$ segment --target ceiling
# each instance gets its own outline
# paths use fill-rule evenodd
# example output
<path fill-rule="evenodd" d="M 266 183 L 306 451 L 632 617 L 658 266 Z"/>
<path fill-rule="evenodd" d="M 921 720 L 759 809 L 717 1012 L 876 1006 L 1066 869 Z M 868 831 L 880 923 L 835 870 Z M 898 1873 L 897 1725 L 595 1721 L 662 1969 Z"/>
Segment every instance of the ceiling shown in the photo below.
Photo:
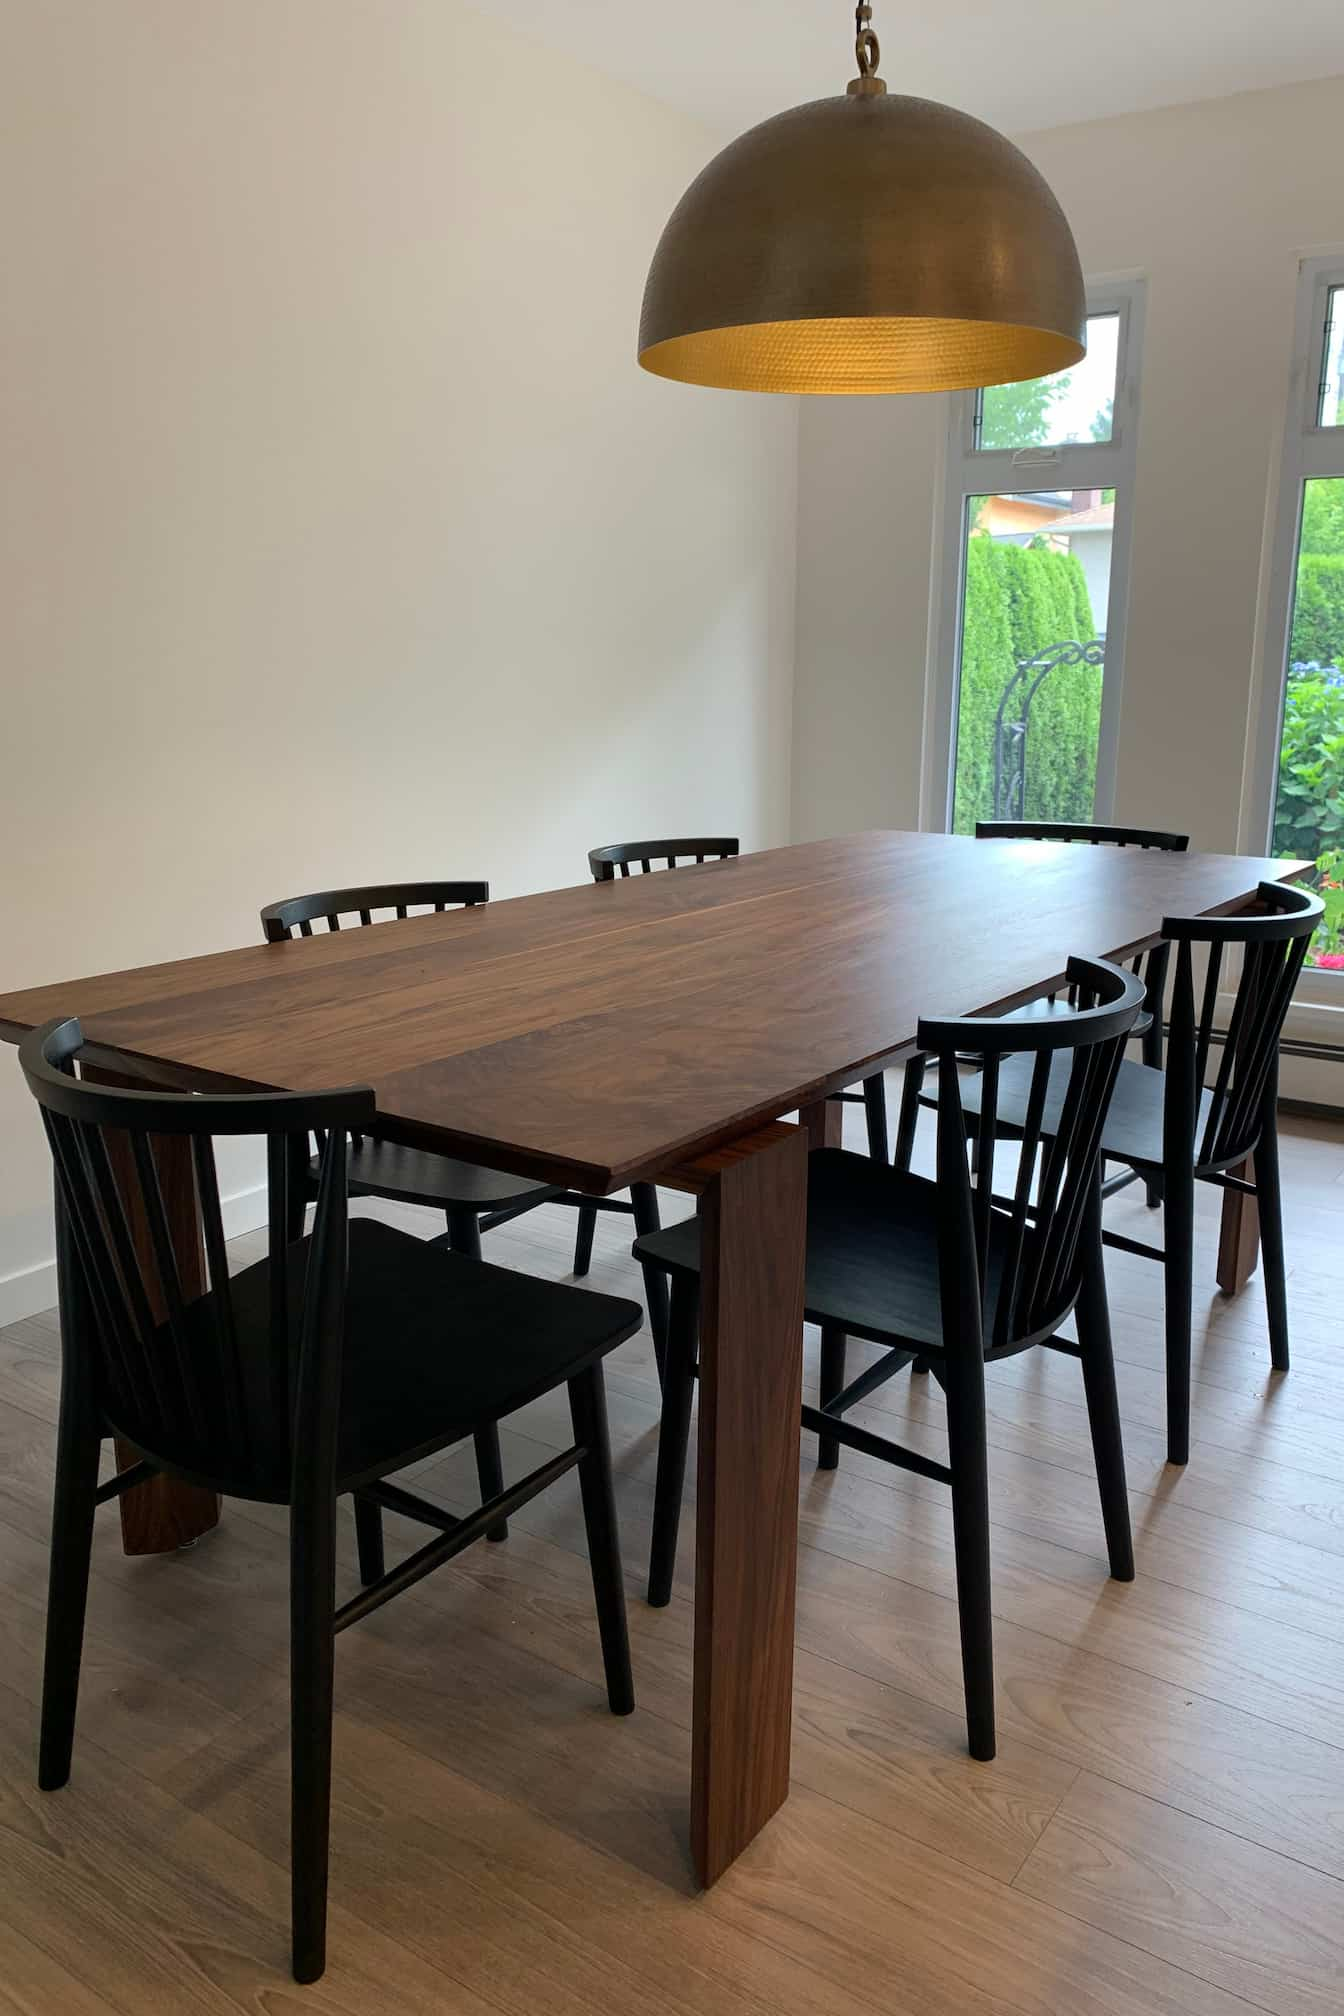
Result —
<path fill-rule="evenodd" d="M 873 0 L 889 88 L 951 102 L 1010 131 L 1019 132 L 1344 72 L 1344 4 L 1339 0 L 922 0 Z M 498 17 L 505 37 L 511 24 L 729 134 L 798 102 L 839 92 L 853 71 L 853 0 L 564 0 L 474 0 L 482 12 Z"/>

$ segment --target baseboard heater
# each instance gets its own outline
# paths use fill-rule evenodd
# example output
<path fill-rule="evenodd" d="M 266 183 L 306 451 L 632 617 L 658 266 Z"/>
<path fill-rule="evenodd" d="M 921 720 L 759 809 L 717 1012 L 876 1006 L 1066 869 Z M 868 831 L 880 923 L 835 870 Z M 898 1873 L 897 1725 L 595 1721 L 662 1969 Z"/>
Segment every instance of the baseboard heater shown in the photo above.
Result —
<path fill-rule="evenodd" d="M 1344 1064 L 1344 1044 L 1317 1042 L 1293 1038 L 1281 1038 L 1280 1055 L 1335 1064 Z M 1279 1109 L 1288 1115 L 1329 1120 L 1344 1120 L 1344 1107 L 1331 1103 L 1280 1097 Z M 1220 1046 L 1226 1042 L 1226 1031 L 1215 1029 L 1209 1033 L 1211 1042 Z"/>

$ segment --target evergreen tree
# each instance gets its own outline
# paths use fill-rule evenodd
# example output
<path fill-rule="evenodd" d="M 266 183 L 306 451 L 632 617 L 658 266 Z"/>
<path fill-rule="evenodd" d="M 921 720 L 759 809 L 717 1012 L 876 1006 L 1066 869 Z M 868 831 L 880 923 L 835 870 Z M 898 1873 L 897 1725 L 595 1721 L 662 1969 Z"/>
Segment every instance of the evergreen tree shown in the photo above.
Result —
<path fill-rule="evenodd" d="M 994 816 L 993 781 L 996 711 L 1019 662 L 1061 643 L 1090 641 L 1095 631 L 1083 569 L 1075 556 L 1054 551 L 1042 541 L 1027 549 L 978 536 L 968 541 L 953 830 L 969 834 L 977 820 Z M 1031 705 L 1027 754 L 1025 816 L 1038 818 L 1087 819 L 1093 812 L 1102 676 L 1099 667 L 1061 665 L 1046 675 Z M 1019 720 L 1032 675 L 1015 686 L 1004 719 Z"/>

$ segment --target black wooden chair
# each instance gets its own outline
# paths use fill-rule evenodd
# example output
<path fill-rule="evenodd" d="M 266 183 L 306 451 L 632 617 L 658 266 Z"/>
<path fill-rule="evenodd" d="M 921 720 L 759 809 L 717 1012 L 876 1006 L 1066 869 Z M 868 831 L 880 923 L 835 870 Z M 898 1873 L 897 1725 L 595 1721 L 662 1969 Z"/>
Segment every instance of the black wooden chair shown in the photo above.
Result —
<path fill-rule="evenodd" d="M 455 1158 L 357 1134 L 352 1138 L 349 1159 L 349 1194 L 376 1197 L 443 1211 L 447 1220 L 447 1242 L 454 1251 L 480 1259 L 482 1233 L 566 1194 L 560 1189 Z M 292 897 L 265 906 L 259 914 L 267 942 L 283 942 L 298 936 L 313 937 L 315 924 L 332 932 L 374 924 L 381 910 L 405 920 L 414 910 L 474 907 L 488 902 L 489 884 L 482 881 L 432 881 L 351 888 Z M 483 1498 L 497 1494 L 502 1476 L 497 1430 L 489 1425 L 480 1431 L 477 1447 L 478 1469 Z M 308 1177 L 309 1197 L 315 1196 L 321 1158 L 312 1158 Z M 507 1538 L 507 1522 L 499 1522 L 487 1536 L 496 1543 Z M 368 1515 L 368 1544 L 376 1544 L 377 1517 Z"/>
<path fill-rule="evenodd" d="M 1161 932 L 1177 952 L 1165 1070 L 1125 1059 L 1102 1136 L 1102 1160 L 1117 1162 L 1157 1188 L 1163 1204 L 1165 1245 L 1161 1248 L 1106 1230 L 1105 1245 L 1164 1264 L 1168 1461 L 1184 1464 L 1189 1455 L 1195 1181 L 1257 1196 L 1272 1366 L 1287 1371 L 1289 1351 L 1277 1121 L 1278 1045 L 1309 942 L 1324 910 L 1322 898 L 1300 887 L 1261 884 L 1254 912 L 1231 917 L 1166 918 Z M 1026 1064 L 1007 1063 L 997 1089 L 998 1122 L 1006 1130 L 1025 1123 L 1031 1090 Z M 1225 952 L 1232 947 L 1242 962 L 1226 1030 L 1218 1029 L 1217 1012 Z M 1062 1086 L 1053 1082 L 1040 1125 L 1048 1137 L 1059 1123 Z M 971 1123 L 979 1109 L 980 1092 L 972 1080 L 959 1089 L 959 1104 Z M 1206 949 L 1206 964 L 1195 1010 L 1195 947 Z M 1239 1172 L 1254 1157 L 1254 1179 Z M 1213 1055 L 1218 1059 L 1212 1084 L 1206 1084 Z"/>
<path fill-rule="evenodd" d="M 629 875 L 633 866 L 643 874 L 655 869 L 738 857 L 741 843 L 737 837 L 713 837 L 614 843 L 590 850 L 588 859 L 594 879 L 600 883 Z M 846 1090 L 828 1095 L 836 1104 L 857 1103 L 865 1106 L 869 1153 L 877 1161 L 889 1160 L 885 1082 L 882 1072 L 863 1080 L 860 1091 Z M 581 1218 L 579 1241 L 576 1247 L 575 1273 L 582 1273 L 578 1255 L 590 1252 L 596 1212 L 590 1211 L 586 1219 Z M 605 1209 L 625 1209 L 620 1201 L 605 1200 Z"/>
<path fill-rule="evenodd" d="M 1138 978 L 1104 961 L 1073 960 L 1067 971 L 1077 1006 L 1052 1016 L 921 1020 L 920 1048 L 952 1067 L 939 1109 L 936 1182 L 836 1148 L 815 1150 L 809 1159 L 805 1318 L 821 1326 L 821 1406 L 803 1405 L 802 1423 L 819 1435 L 819 1466 L 834 1468 L 842 1445 L 951 1486 L 969 1746 L 973 1757 L 989 1760 L 995 1751 L 984 1364 L 1040 1344 L 1077 1356 L 1082 1364 L 1112 1576 L 1132 1580 L 1134 1565 L 1102 1262 L 1099 1143 L 1115 1077 L 1144 994 Z M 672 1584 L 695 1368 L 700 1244 L 697 1218 L 638 1241 L 636 1254 L 669 1269 L 672 1297 L 657 1476 L 648 1601 L 665 1604 Z M 944 1465 L 844 1419 L 847 1412 L 919 1354 L 928 1358 L 947 1396 L 950 1461 Z M 995 1197 L 996 1093 L 1004 1060 L 1020 1052 L 1028 1062 L 1030 1094 L 1011 1197 Z M 957 1092 L 957 1061 L 974 1057 L 981 1100 L 974 1170 Z M 846 1385 L 846 1343 L 853 1336 L 884 1347 L 885 1355 Z M 1046 1144 L 1040 1127 L 1055 1068 L 1064 1086 L 1060 1131 Z M 1077 1344 L 1057 1333 L 1076 1308 Z"/>
<path fill-rule="evenodd" d="M 1187 852 L 1189 836 L 1157 830 L 1103 824 L 1016 820 L 976 822 L 976 839 L 1007 839 L 1124 847 L 1165 852 Z M 1145 1003 L 1132 1035 L 1140 1040 L 1142 1062 L 1155 1068 L 1161 1067 L 1163 1047 L 1163 1013 L 1170 947 L 1162 941 L 1146 953 L 1133 956 L 1130 968 L 1145 979 Z M 909 1168 L 920 1106 L 934 1106 L 936 1098 L 924 1094 L 924 1078 L 927 1061 L 914 1052 L 905 1065 L 895 1158 L 898 1167 Z M 1108 1195 L 1136 1181 L 1136 1172 L 1126 1169 L 1108 1180 L 1103 1193 Z M 1059 998 L 1051 994 L 1030 1004 L 1024 1012 L 1038 1015 L 1054 1013 Z M 1160 1192 L 1155 1182 L 1147 1185 L 1147 1200 L 1151 1209 L 1160 1205 Z"/>
<path fill-rule="evenodd" d="M 975 830 L 976 839 L 1011 839 L 1115 847 L 1160 852 L 1187 852 L 1189 835 L 1109 824 L 1038 821 L 978 821 Z M 1146 999 L 1132 1035 L 1140 1039 L 1143 1062 L 1159 1067 L 1162 1061 L 1163 1015 L 1169 948 L 1163 941 L 1144 954 L 1135 954 L 1129 962 L 1131 970 L 1145 978 Z M 1032 1013 L 1051 1013 L 1056 997 L 1046 997 L 1030 1005 Z"/>
<path fill-rule="evenodd" d="M 669 868 L 738 857 L 741 843 L 737 837 L 712 837 L 615 843 L 589 850 L 588 858 L 593 880 L 601 882 L 629 876 L 633 866 L 645 874 L 656 868 Z"/>
<path fill-rule="evenodd" d="M 632 870 L 641 874 L 739 857 L 741 843 L 737 837 L 713 836 L 612 843 L 591 849 L 587 858 L 594 882 L 603 883 L 630 876 Z M 638 1234 L 654 1231 L 660 1226 L 656 1190 L 653 1185 L 633 1185 L 630 1200 L 619 1197 L 595 1199 L 574 1194 L 563 1200 L 575 1203 L 579 1212 L 574 1261 L 574 1274 L 581 1278 L 588 1270 L 599 1210 L 633 1216 Z M 878 1160 L 888 1160 L 885 1083 L 881 1073 L 864 1082 L 862 1092 L 841 1092 L 830 1095 L 836 1102 L 861 1101 L 867 1109 L 870 1153 Z M 663 1370 L 668 1317 L 665 1280 L 658 1269 L 645 1269 L 645 1283 L 660 1378 Z"/>
<path fill-rule="evenodd" d="M 368 1136 L 353 1140 L 349 1163 L 349 1194 L 375 1196 L 442 1210 L 447 1218 L 449 1243 L 455 1250 L 479 1259 L 481 1234 L 561 1194 L 556 1188 L 445 1155 L 414 1149 Z M 433 881 L 347 889 L 294 897 L 265 906 L 260 913 L 263 932 L 269 943 L 313 935 L 315 922 L 331 931 L 374 924 L 376 911 L 388 911 L 402 920 L 418 908 L 474 907 L 488 902 L 489 883 L 470 881 Z"/>
<path fill-rule="evenodd" d="M 577 1207 L 580 1213 L 573 1272 L 580 1277 L 588 1273 L 597 1211 L 631 1212 L 638 1232 L 658 1228 L 657 1190 L 650 1184 L 632 1185 L 631 1199 L 596 1199 L 555 1186 L 542 1185 L 457 1159 L 375 1140 L 355 1140 L 351 1154 L 351 1195 L 372 1195 L 446 1211 L 449 1243 L 454 1250 L 480 1258 L 480 1235 L 547 1202 Z M 260 914 L 266 938 L 275 943 L 295 935 L 312 936 L 314 922 L 339 931 L 343 916 L 366 926 L 377 921 L 372 912 L 385 909 L 404 919 L 414 907 L 472 907 L 488 902 L 488 882 L 433 882 L 350 889 L 296 897 L 266 906 Z M 660 1370 L 667 1319 L 666 1284 L 656 1270 L 647 1270 L 645 1285 L 650 1326 Z M 498 1456 L 480 1451 L 482 1490 L 491 1489 L 498 1472 Z M 500 1541 L 508 1535 L 503 1524 L 488 1537 Z"/>
<path fill-rule="evenodd" d="M 640 1327 L 638 1305 L 488 1266 L 372 1221 L 347 1222 L 348 1133 L 373 1121 L 374 1094 L 360 1087 L 309 1095 L 201 1095 L 102 1089 L 72 1076 L 82 1039 L 77 1021 L 34 1030 L 20 1046 L 22 1067 L 41 1109 L 56 1168 L 63 1356 L 39 1768 L 42 1789 L 64 1786 L 70 1770 L 95 1506 L 158 1471 L 233 1497 L 289 1505 L 290 1527 L 293 1969 L 300 1982 L 324 1971 L 335 1636 L 455 1556 L 502 1518 L 578 1466 L 610 1708 L 628 1714 L 633 1699 L 600 1359 Z M 568 1385 L 574 1444 L 460 1520 L 387 1480 L 397 1471 L 472 1434 L 563 1383 Z M 268 1138 L 269 1257 L 229 1278 L 212 1137 L 257 1134 Z M 343 1493 L 425 1523 L 436 1535 L 396 1565 L 337 1606 L 336 1501 Z M 178 1271 L 156 1160 L 157 1136 L 189 1139 L 202 1218 L 209 1287 L 192 1300 Z M 324 1141 L 313 1234 L 302 1239 L 292 1163 L 306 1165 L 310 1132 Z M 134 1464 L 99 1486 L 100 1443 L 114 1433 L 139 1452 Z M 145 1216 L 145 1244 L 132 1234 L 114 1167 Z"/>
<path fill-rule="evenodd" d="M 589 863 L 595 880 L 602 881 L 629 874 L 633 864 L 646 873 L 655 866 L 673 867 L 693 862 L 738 857 L 741 842 L 736 838 L 703 838 L 620 843 L 590 850 Z M 857 1103 L 865 1106 L 869 1151 L 873 1158 L 885 1162 L 889 1157 L 884 1075 L 878 1073 L 863 1081 L 860 1091 L 846 1090 L 828 1095 L 836 1104 Z"/>
<path fill-rule="evenodd" d="M 738 857 L 740 846 L 738 838 L 718 836 L 615 843 L 589 850 L 588 861 L 594 882 L 601 883 L 629 877 L 633 867 L 640 873 Z M 638 1235 L 658 1230 L 660 1221 L 656 1187 L 651 1184 L 633 1184 L 629 1198 L 618 1196 L 598 1198 L 570 1192 L 565 1199 L 578 1209 L 573 1271 L 580 1279 L 588 1273 L 599 1211 L 632 1217 Z M 665 1356 L 668 1315 L 667 1283 L 660 1269 L 645 1268 L 645 1287 L 659 1375 L 661 1379 Z"/>

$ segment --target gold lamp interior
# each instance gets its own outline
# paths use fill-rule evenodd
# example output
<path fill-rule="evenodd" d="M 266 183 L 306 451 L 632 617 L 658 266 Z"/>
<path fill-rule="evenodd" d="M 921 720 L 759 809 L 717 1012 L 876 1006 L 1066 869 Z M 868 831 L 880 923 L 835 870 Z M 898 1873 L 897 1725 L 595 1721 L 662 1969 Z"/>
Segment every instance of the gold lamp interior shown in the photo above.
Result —
<path fill-rule="evenodd" d="M 1048 375 L 1078 362 L 1085 350 L 1077 336 L 1019 325 L 991 324 L 962 318 L 855 316 L 764 322 L 708 329 L 662 339 L 639 353 L 643 368 L 664 378 L 722 389 L 822 395 L 855 395 L 963 389 Z"/>

